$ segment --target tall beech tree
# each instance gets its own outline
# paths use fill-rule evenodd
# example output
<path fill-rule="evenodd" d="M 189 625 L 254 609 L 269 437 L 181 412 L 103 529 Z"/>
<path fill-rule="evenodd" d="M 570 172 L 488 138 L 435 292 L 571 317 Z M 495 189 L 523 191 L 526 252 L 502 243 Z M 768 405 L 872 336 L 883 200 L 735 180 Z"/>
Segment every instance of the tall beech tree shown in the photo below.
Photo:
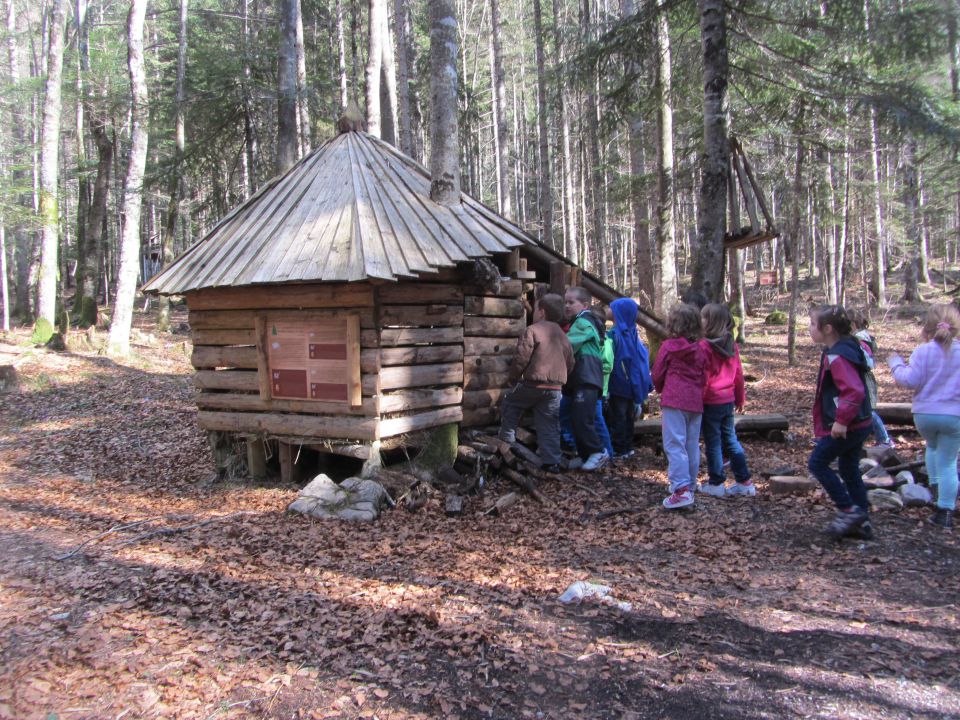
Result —
<path fill-rule="evenodd" d="M 458 47 L 456 5 L 452 0 L 430 0 L 430 89 L 431 101 L 430 146 L 431 199 L 445 205 L 453 205 L 460 202 L 459 141 L 457 110 L 457 61 Z"/>
<path fill-rule="evenodd" d="M 148 146 L 149 100 L 145 74 L 143 44 L 146 0 L 131 0 L 127 24 L 128 64 L 131 92 L 131 138 L 124 189 L 123 206 L 124 220 L 121 234 L 117 288 L 107 347 L 107 354 L 120 356 L 129 354 L 129 341 L 140 257 L 140 220 L 143 195 L 143 182 Z"/>

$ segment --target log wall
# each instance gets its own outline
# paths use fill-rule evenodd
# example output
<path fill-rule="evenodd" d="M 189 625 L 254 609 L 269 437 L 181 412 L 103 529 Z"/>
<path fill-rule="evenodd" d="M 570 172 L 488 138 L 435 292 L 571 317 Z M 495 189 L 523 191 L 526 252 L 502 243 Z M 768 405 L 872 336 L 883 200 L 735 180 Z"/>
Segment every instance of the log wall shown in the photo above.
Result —
<path fill-rule="evenodd" d="M 526 326 L 526 315 L 522 299 L 523 288 L 521 280 L 503 281 L 500 292 L 495 296 L 478 288 L 466 288 L 464 300 L 464 372 L 463 427 L 494 424 L 499 420 L 499 400 L 507 385 L 508 373 L 518 338 Z"/>
<path fill-rule="evenodd" d="M 448 282 L 411 282 L 392 285 L 381 285 L 376 288 L 376 314 L 379 331 L 380 391 L 378 398 L 378 409 L 380 414 L 379 437 L 384 439 L 461 420 L 462 415 L 464 339 L 463 328 L 464 319 L 463 290 L 459 285 Z"/>
<path fill-rule="evenodd" d="M 195 383 L 200 425 L 203 429 L 237 433 L 373 441 L 378 435 L 377 402 L 380 385 L 379 337 L 376 329 L 374 293 L 370 285 L 297 285 L 245 288 L 212 288 L 186 294 L 194 347 L 191 360 L 196 372 Z M 302 400 L 266 399 L 262 393 L 258 374 L 257 317 L 264 311 L 307 311 L 321 315 L 356 314 L 360 320 L 361 399 L 359 405 Z"/>

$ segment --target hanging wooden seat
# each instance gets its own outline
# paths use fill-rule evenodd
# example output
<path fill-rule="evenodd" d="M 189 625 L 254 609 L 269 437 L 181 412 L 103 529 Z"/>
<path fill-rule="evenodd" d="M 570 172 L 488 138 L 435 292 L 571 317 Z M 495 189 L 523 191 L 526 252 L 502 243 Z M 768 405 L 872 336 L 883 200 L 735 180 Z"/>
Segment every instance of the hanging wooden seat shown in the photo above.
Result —
<path fill-rule="evenodd" d="M 735 249 L 747 247 L 776 238 L 780 233 L 775 227 L 762 191 L 756 179 L 739 140 L 731 134 L 730 141 L 730 165 L 728 169 L 728 199 L 730 210 L 731 227 L 737 229 L 726 233 L 724 239 L 724 249 Z M 750 218 L 750 226 L 741 226 L 740 221 L 740 197 Z M 762 214 L 765 226 L 761 227 L 757 206 Z M 739 189 L 739 199 L 735 189 Z"/>

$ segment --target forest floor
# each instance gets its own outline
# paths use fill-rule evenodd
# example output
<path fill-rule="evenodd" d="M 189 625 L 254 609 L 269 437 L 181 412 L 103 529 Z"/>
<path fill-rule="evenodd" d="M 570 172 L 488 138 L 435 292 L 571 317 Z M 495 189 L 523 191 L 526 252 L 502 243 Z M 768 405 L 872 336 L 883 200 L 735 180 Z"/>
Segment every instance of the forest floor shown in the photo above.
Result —
<path fill-rule="evenodd" d="M 743 356 L 756 380 L 748 385 L 748 412 L 785 412 L 792 427 L 786 443 L 743 439 L 760 492 L 755 499 L 698 497 L 694 512 L 665 512 L 659 503 L 666 494 L 665 462 L 646 446 L 624 464 L 540 485 L 554 505 L 544 507 L 526 498 L 497 518 L 480 512 L 508 488 L 506 481 L 492 481 L 459 518 L 447 518 L 438 494 L 416 513 L 394 510 L 372 525 L 319 521 L 284 512 L 298 490 L 291 485 L 218 482 L 196 418 L 186 335 L 157 335 L 147 317 L 138 316 L 131 359 L 118 362 L 85 351 L 62 353 L 26 347 L 26 330 L 12 336 L 21 385 L 0 400 L 0 718 L 594 718 L 758 719 L 763 718 L 960 718 L 960 625 L 957 609 L 959 538 L 928 525 L 926 508 L 874 513 L 877 540 L 831 542 L 821 533 L 832 512 L 824 495 L 772 497 L 759 473 L 786 465 L 805 473 L 818 351 L 806 335 L 806 315 L 800 320 L 799 365 L 787 366 L 785 328 L 764 328 L 762 316 L 750 319 Z M 895 349 L 907 357 L 915 344 L 920 306 L 873 313 L 882 358 Z M 556 597 L 577 579 L 601 582 L 632 610 L 596 604 L 562 605 Z M 900 453 L 913 460 L 923 445 L 911 428 L 892 428 Z M 882 364 L 878 372 L 882 401 L 908 400 Z M 637 505 L 640 511 L 596 520 L 598 511 Z"/>

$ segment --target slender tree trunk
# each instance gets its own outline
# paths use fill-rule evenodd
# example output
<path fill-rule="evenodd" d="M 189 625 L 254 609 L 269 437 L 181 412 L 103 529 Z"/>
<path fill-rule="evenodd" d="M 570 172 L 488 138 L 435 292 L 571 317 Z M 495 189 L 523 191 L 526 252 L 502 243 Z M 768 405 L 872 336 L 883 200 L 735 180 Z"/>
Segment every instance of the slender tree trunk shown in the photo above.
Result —
<path fill-rule="evenodd" d="M 501 31 L 501 20 L 499 0 L 490 0 L 492 59 L 494 102 L 494 123 L 497 146 L 496 166 L 499 195 L 501 199 L 499 212 L 507 218 L 514 216 L 512 211 L 508 137 L 506 119 L 506 98 L 505 75 L 503 65 L 503 51 L 500 37 Z"/>
<path fill-rule="evenodd" d="M 398 96 L 396 67 L 393 43 L 388 20 L 388 9 L 386 5 L 386 0 L 384 0 L 384 8 L 382 15 L 381 45 L 382 49 L 381 80 L 381 133 L 384 140 L 392 145 L 396 146 L 397 142 Z"/>
<path fill-rule="evenodd" d="M 302 6 L 298 0 L 296 15 L 296 59 L 297 65 L 296 76 L 299 149 L 299 156 L 303 157 L 310 153 L 312 138 L 310 114 L 309 94 L 307 84 L 306 57 L 304 43 L 304 36 Z"/>
<path fill-rule="evenodd" d="M 299 0 L 282 0 L 280 7 L 280 23 L 278 63 L 278 85 L 277 174 L 283 174 L 296 163 L 298 149 L 297 126 L 297 63 L 296 30 L 298 19 Z"/>
<path fill-rule="evenodd" d="M 143 41 L 146 0 L 131 0 L 127 26 L 128 44 L 128 64 L 131 86 L 131 142 L 126 179 L 124 187 L 124 218 L 120 247 L 120 258 L 117 289 L 108 342 L 107 352 L 111 355 L 127 355 L 129 351 L 129 340 L 140 257 L 140 220 L 143 190 L 143 181 L 148 144 L 149 105 L 144 66 Z"/>
<path fill-rule="evenodd" d="M 556 108 L 560 131 L 561 204 L 564 254 L 578 264 L 584 264 L 586 260 L 581 243 L 578 201 L 585 202 L 587 198 L 582 194 L 577 194 L 574 189 L 576 173 L 576 165 L 572 143 L 571 121 L 569 109 L 570 102 L 565 93 L 566 84 L 559 81 L 556 85 Z M 554 66 L 561 67 L 566 63 L 566 51 L 561 26 L 563 19 L 563 6 L 559 0 L 552 0 L 553 20 L 553 33 L 556 57 Z M 585 221 L 581 227 L 586 227 Z"/>
<path fill-rule="evenodd" d="M 416 158 L 414 151 L 414 135 L 412 118 L 411 95 L 411 70 L 413 66 L 412 47 L 412 31 L 409 6 L 408 0 L 395 0 L 395 25 L 397 41 L 398 99 L 398 116 L 400 151 L 409 156 Z"/>
<path fill-rule="evenodd" d="M 796 153 L 793 182 L 790 227 L 790 240 L 792 248 L 791 277 L 791 292 L 788 319 L 788 362 L 791 366 L 796 365 L 797 306 L 799 295 L 799 261 L 801 246 L 801 206 L 804 196 L 803 180 L 805 101 L 801 96 L 795 122 L 794 132 L 796 143 Z"/>
<path fill-rule="evenodd" d="M 922 242 L 922 233 L 919 220 L 919 192 L 915 160 L 917 143 L 910 135 L 903 144 L 901 152 L 901 166 L 904 209 L 904 227 L 907 245 L 906 251 L 907 257 L 904 267 L 904 302 L 922 301 L 918 287 L 919 273 L 919 255 Z"/>
<path fill-rule="evenodd" d="M 540 240 L 549 247 L 554 248 L 553 227 L 553 198 L 551 180 L 547 115 L 547 99 L 545 57 L 543 42 L 543 27 L 541 5 L 541 0 L 533 0 L 534 16 L 534 36 L 536 45 L 538 122 L 539 146 L 539 210 L 541 226 Z"/>
<path fill-rule="evenodd" d="M 722 0 L 699 0 L 700 20 L 703 55 L 704 101 L 703 105 L 705 154 L 702 174 L 698 223 L 698 247 L 691 286 L 715 303 L 721 301 L 723 289 L 724 247 L 729 149 L 727 133 L 727 107 L 728 61 L 726 38 L 725 8 Z"/>
<path fill-rule="evenodd" d="M 258 185 L 257 161 L 258 155 L 258 144 L 254 124 L 254 113 L 252 91 L 252 80 L 251 53 L 253 45 L 251 38 L 252 32 L 249 17 L 249 0 L 243 0 L 242 6 L 243 18 L 243 82 L 242 86 L 243 98 L 244 126 L 244 148 L 247 170 L 247 195 L 251 196 L 256 192 Z"/>
<path fill-rule="evenodd" d="M 925 178 L 919 167 L 917 171 L 918 185 L 918 194 L 917 221 L 921 228 L 918 259 L 918 271 L 920 283 L 931 284 L 929 269 L 929 248 L 930 244 L 929 231 L 929 223 L 926 216 L 926 188 Z"/>
<path fill-rule="evenodd" d="M 346 59 L 346 47 L 344 31 L 343 10 L 343 0 L 336 0 L 335 5 L 338 67 L 339 87 L 339 113 L 343 114 L 346 110 L 349 100 Z"/>
<path fill-rule="evenodd" d="M 43 124 L 41 134 L 40 188 L 41 261 L 38 277 L 38 321 L 43 320 L 49 323 L 51 331 L 56 319 L 56 307 L 59 235 L 59 215 L 58 184 L 62 72 L 66 8 L 66 0 L 55 0 L 52 10 L 47 58 L 47 76 L 43 109 Z M 50 336 L 44 331 L 39 339 L 46 341 Z"/>
<path fill-rule="evenodd" d="M 367 132 L 376 137 L 381 137 L 380 84 L 383 53 L 382 48 L 386 9 L 385 0 L 369 0 L 369 15 L 368 52 L 365 79 Z"/>
<path fill-rule="evenodd" d="M 3 215 L 0 213 L 0 302 L 3 308 L 2 315 L 2 328 L 3 332 L 10 332 L 9 294 L 7 268 L 6 231 Z"/>
<path fill-rule="evenodd" d="M 655 49 L 656 55 L 656 71 L 655 90 L 657 97 L 657 202 L 655 287 L 654 308 L 659 314 L 664 315 L 677 300 L 676 238 L 674 216 L 674 169 L 671 56 L 667 10 L 662 0 L 657 0 L 658 5 Z"/>
<path fill-rule="evenodd" d="M 77 266 L 75 274 L 76 289 L 73 310 L 74 317 L 81 314 L 82 300 L 85 294 L 84 284 L 88 281 L 81 270 L 85 263 L 85 257 L 88 251 L 86 232 L 89 210 L 90 192 L 87 168 L 85 126 L 86 122 L 85 111 L 89 104 L 86 77 L 89 72 L 88 28 L 86 20 L 87 6 L 86 0 L 76 0 L 74 22 L 77 30 L 76 121 L 77 206 L 76 220 L 77 256 Z M 85 325 L 81 318 L 81 326 Z"/>
<path fill-rule="evenodd" d="M 175 153 L 174 164 L 168 186 L 169 198 L 161 242 L 161 269 L 170 263 L 174 259 L 173 246 L 180 209 L 180 203 L 183 192 L 182 187 L 182 166 L 185 150 L 185 80 L 187 41 L 187 20 L 188 0 L 179 0 L 178 46 L 175 106 Z M 165 332 L 169 330 L 169 297 L 161 296 L 158 302 L 158 330 Z"/>
<path fill-rule="evenodd" d="M 879 132 L 875 108 L 870 109 L 870 165 L 872 173 L 872 190 L 871 195 L 873 208 L 873 227 L 874 235 L 873 240 L 874 256 L 872 289 L 878 306 L 885 307 L 887 302 L 885 277 L 886 273 L 886 257 L 884 237 L 884 222 L 882 209 L 880 165 L 878 156 L 879 150 Z"/>
<path fill-rule="evenodd" d="M 460 182 L 458 162 L 460 146 L 458 134 L 457 62 L 458 44 L 456 7 L 453 0 L 430 0 L 430 25 L 431 153 L 430 164 L 431 180 L 430 195 L 433 200 L 444 205 L 454 205 L 460 202 Z"/>

